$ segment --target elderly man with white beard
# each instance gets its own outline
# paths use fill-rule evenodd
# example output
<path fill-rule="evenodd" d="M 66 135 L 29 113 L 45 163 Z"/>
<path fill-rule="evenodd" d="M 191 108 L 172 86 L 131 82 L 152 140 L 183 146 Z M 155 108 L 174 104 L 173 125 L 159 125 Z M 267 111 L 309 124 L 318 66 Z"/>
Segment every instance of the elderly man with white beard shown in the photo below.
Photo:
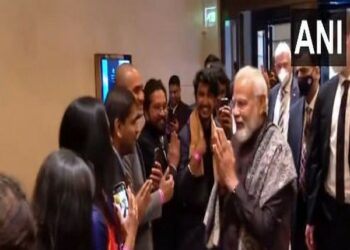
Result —
<path fill-rule="evenodd" d="M 291 213 L 296 194 L 296 174 L 291 151 L 286 141 L 277 126 L 267 121 L 268 91 L 262 73 L 257 69 L 248 66 L 241 69 L 235 77 L 233 96 L 232 110 L 237 126 L 237 131 L 231 142 L 226 139 L 224 131 L 220 128 L 216 128 L 213 144 L 215 163 L 216 184 L 214 186 L 210 197 L 204 222 L 207 230 L 207 248 L 212 249 L 249 250 L 287 250 L 289 246 Z"/>

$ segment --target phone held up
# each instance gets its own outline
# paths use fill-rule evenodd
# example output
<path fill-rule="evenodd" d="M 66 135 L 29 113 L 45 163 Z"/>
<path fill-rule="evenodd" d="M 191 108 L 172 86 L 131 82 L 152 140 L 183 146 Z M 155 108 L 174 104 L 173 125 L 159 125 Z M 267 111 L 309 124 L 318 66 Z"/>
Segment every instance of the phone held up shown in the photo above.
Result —
<path fill-rule="evenodd" d="M 230 102 L 229 98 L 225 97 L 221 98 L 219 100 L 219 106 L 220 108 L 225 106 L 229 106 Z"/>
<path fill-rule="evenodd" d="M 122 218 L 126 218 L 128 214 L 129 205 L 128 202 L 128 197 L 126 185 L 124 182 L 119 182 L 121 183 L 116 184 L 113 189 L 113 201 L 115 205 L 119 208 L 122 216 Z"/>

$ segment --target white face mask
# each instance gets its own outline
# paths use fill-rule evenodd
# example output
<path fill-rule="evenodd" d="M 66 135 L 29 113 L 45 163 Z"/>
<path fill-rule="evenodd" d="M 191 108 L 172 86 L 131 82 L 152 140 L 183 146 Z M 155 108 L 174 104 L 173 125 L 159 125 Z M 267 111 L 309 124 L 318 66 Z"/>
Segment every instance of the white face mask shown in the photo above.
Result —
<path fill-rule="evenodd" d="M 278 78 L 282 85 L 286 84 L 287 79 L 288 81 L 289 76 L 289 72 L 284 68 L 282 68 L 278 74 Z"/>

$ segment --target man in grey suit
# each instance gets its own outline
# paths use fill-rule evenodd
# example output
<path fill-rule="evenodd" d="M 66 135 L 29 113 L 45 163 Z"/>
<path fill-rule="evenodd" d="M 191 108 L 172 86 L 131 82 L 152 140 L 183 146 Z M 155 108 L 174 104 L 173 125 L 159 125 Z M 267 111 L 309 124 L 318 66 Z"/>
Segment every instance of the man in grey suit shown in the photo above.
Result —
<path fill-rule="evenodd" d="M 286 42 L 282 42 L 277 45 L 274 56 L 275 64 L 275 69 L 279 79 L 279 83 L 274 86 L 270 91 L 269 96 L 269 105 L 268 116 L 269 120 L 279 126 L 285 138 L 287 138 L 288 132 L 289 119 L 290 111 L 290 107 L 298 100 L 300 95 L 298 85 L 296 80 L 293 76 L 293 70 L 291 62 L 291 52 L 289 47 Z"/>
<path fill-rule="evenodd" d="M 162 205 L 172 198 L 174 187 L 174 182 L 172 178 L 167 179 L 162 176 L 162 172 L 156 168 L 152 169 L 152 173 L 151 178 L 153 182 L 155 191 L 150 195 L 150 199 L 140 194 L 146 183 L 147 178 L 141 153 L 137 142 L 133 154 L 128 155 L 123 158 L 124 163 L 123 165 L 125 174 L 128 178 L 130 186 L 136 197 L 139 213 L 140 224 L 135 243 L 135 250 L 153 250 L 152 227 L 151 222 L 155 219 L 160 218 L 162 214 Z M 144 102 L 143 86 L 139 72 L 135 67 L 129 64 L 124 64 L 119 67 L 117 71 L 116 82 L 117 86 L 125 87 L 132 92 L 138 105 L 138 111 L 143 115 L 143 100 Z M 111 93 L 105 104 L 113 106 L 113 96 Z M 108 118 L 113 121 L 113 116 Z M 111 116 L 112 114 L 107 115 Z"/>

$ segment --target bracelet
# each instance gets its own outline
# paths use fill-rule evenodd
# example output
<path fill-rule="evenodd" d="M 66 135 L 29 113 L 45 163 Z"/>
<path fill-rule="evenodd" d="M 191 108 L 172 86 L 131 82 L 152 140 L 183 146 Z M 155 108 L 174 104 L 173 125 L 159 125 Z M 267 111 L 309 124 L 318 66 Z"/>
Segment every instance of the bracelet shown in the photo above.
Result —
<path fill-rule="evenodd" d="M 157 190 L 159 191 L 160 200 L 163 205 L 165 202 L 165 197 L 164 193 L 161 189 Z"/>
<path fill-rule="evenodd" d="M 130 248 L 124 245 L 122 246 L 122 250 L 132 250 Z"/>
<path fill-rule="evenodd" d="M 193 157 L 197 162 L 201 161 L 202 157 L 202 156 L 199 152 L 195 152 L 193 153 Z"/>

